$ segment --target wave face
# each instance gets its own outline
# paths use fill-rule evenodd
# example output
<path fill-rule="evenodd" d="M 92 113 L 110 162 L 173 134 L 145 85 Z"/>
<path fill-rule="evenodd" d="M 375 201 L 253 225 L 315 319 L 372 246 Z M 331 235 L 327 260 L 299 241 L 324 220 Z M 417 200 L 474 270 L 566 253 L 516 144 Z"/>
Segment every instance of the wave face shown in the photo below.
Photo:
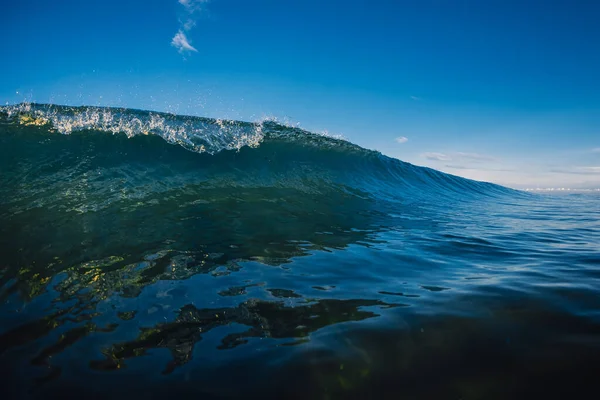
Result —
<path fill-rule="evenodd" d="M 125 109 L 89 107 L 69 107 L 49 105 L 22 104 L 15 106 L 0 107 L 1 122 L 7 131 L 3 138 L 8 147 L 18 134 L 19 146 L 25 148 L 32 143 L 25 143 L 25 136 L 32 141 L 46 139 L 52 142 L 52 146 L 39 146 L 36 158 L 59 158 L 67 151 L 75 155 L 69 161 L 72 165 L 60 164 L 63 170 L 73 170 L 80 166 L 78 153 L 86 153 L 86 159 L 92 164 L 101 159 L 107 164 L 122 165 L 126 163 L 152 168 L 157 162 L 166 164 L 177 170 L 161 175 L 161 179 L 176 175 L 182 184 L 192 183 L 223 187 L 300 187 L 316 190 L 325 185 L 359 189 L 376 194 L 385 194 L 396 199 L 437 195 L 496 195 L 516 192 L 496 185 L 468 180 L 430 169 L 416 166 L 384 156 L 377 152 L 365 149 L 343 140 L 315 134 L 268 120 L 256 123 L 210 119 Z M 184 155 L 180 148 L 169 148 L 165 142 L 202 155 Z M 134 187 L 140 177 L 136 176 L 129 181 Z M 6 158 L 7 167 L 16 160 Z M 57 133 L 69 136 L 57 139 Z M 221 181 L 227 175 L 227 184 Z M 129 156 L 124 160 L 123 151 Z M 181 157 L 188 162 L 184 166 Z M 154 159 L 160 154 L 160 161 Z"/>
<path fill-rule="evenodd" d="M 462 178 L 396 160 L 345 141 L 268 121 L 252 123 L 201 118 L 127 109 L 23 104 L 0 108 L 0 316 L 0 360 L 12 370 L 26 371 L 14 379 L 14 395 L 31 388 L 33 395 L 85 393 L 85 382 L 127 385 L 137 392 L 159 393 L 183 375 L 200 385 L 181 388 L 183 394 L 202 393 L 209 397 L 288 392 L 294 388 L 307 399 L 326 392 L 341 396 L 386 395 L 399 388 L 390 382 L 414 381 L 416 374 L 434 375 L 438 386 L 414 388 L 428 397 L 468 397 L 475 392 L 466 386 L 481 382 L 476 357 L 456 355 L 485 353 L 490 362 L 485 386 L 477 390 L 487 399 L 501 387 L 512 397 L 524 390 L 519 381 L 507 389 L 496 367 L 513 365 L 517 377 L 532 379 L 568 373 L 563 366 L 575 363 L 567 354 L 579 354 L 581 368 L 598 360 L 597 336 L 587 342 L 596 352 L 576 342 L 552 340 L 599 333 L 597 288 L 600 235 L 598 197 L 588 196 L 547 198 Z M 542 354 L 554 345 L 557 366 L 537 375 L 521 365 L 543 368 Z M 450 367 L 446 375 L 416 360 L 426 356 Z M 238 379 L 235 390 L 223 380 L 224 375 Z M 517 343 L 513 354 L 506 344 L 512 337 Z M 298 378 L 307 384 L 300 388 L 289 383 Z M 277 374 L 276 384 L 265 377 Z M 528 348 L 527 359 L 518 349 Z M 488 335 L 482 343 L 477 332 Z"/>

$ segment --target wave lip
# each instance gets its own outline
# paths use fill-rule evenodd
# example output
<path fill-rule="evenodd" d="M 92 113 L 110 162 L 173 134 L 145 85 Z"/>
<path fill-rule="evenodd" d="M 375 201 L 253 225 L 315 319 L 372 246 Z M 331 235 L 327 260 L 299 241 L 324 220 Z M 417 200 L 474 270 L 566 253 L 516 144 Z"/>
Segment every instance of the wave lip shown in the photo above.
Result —
<path fill-rule="evenodd" d="M 121 108 L 81 106 L 83 107 L 60 106 L 49 104 L 40 104 L 22 103 L 17 105 L 0 107 L 0 113 L 5 114 L 5 118 L 26 126 L 48 126 L 49 130 L 63 134 L 69 134 L 80 131 L 102 131 L 114 134 L 120 133 L 130 137 L 141 135 L 157 135 L 169 142 L 199 153 L 206 152 L 212 154 L 224 150 L 237 150 L 244 146 L 257 147 L 263 137 L 261 123 L 246 123 L 237 121 L 217 120 L 198 117 L 180 116 L 166 113 L 145 111 Z"/>

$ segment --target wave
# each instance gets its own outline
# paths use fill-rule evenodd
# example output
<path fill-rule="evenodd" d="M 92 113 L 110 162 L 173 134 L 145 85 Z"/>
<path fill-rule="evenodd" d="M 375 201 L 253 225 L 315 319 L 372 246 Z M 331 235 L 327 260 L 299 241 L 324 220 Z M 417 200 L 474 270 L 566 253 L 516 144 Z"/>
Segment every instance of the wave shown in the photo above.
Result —
<path fill-rule="evenodd" d="M 0 107 L 0 125 L 3 129 L 2 141 L 5 148 L 10 149 L 4 170 L 12 170 L 8 179 L 18 180 L 20 175 L 16 167 L 29 157 L 27 173 L 46 168 L 44 160 L 56 167 L 56 160 L 61 160 L 59 176 L 71 175 L 77 171 L 82 172 L 82 154 L 90 166 L 101 160 L 104 168 L 127 164 L 132 173 L 128 186 L 149 183 L 153 176 L 134 173 L 134 165 L 155 171 L 165 187 L 182 182 L 199 184 L 210 187 L 291 187 L 308 191 L 330 190 L 334 186 L 341 190 L 356 189 L 368 195 L 396 201 L 435 197 L 440 195 L 464 198 L 480 196 L 515 195 L 519 192 L 493 184 L 475 181 L 443 173 L 429 168 L 416 166 L 360 147 L 342 139 L 313 133 L 267 120 L 255 123 L 178 115 L 132 109 L 84 106 L 80 107 L 25 103 Z M 177 149 L 166 147 L 164 141 L 197 154 L 185 154 Z M 160 175 L 159 166 L 172 173 Z"/>

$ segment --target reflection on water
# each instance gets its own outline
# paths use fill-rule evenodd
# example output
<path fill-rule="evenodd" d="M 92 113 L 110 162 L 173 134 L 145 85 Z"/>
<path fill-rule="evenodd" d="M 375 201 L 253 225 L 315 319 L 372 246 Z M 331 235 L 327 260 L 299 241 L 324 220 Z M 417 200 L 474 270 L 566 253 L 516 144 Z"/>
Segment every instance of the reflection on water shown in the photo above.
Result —
<path fill-rule="evenodd" d="M 377 220 L 383 218 L 375 211 L 371 211 L 372 201 L 334 192 L 308 196 L 292 189 L 280 190 L 238 190 L 235 199 L 220 200 L 218 191 L 201 188 L 186 187 L 187 194 L 169 193 L 160 205 L 146 205 L 142 210 L 123 212 L 121 208 L 131 202 L 125 200 L 117 206 L 91 213 L 80 214 L 67 211 L 47 213 L 27 211 L 5 218 L 7 225 L 16 228 L 3 234 L 7 248 L 19 249 L 7 253 L 4 260 L 6 267 L 2 278 L 5 284 L 10 278 L 15 279 L 0 295 L 2 299 L 17 291 L 30 299 L 43 292 L 52 277 L 60 272 L 69 275 L 57 289 L 63 297 L 69 297 L 83 288 L 90 288 L 96 298 L 104 298 L 116 292 L 133 297 L 145 285 L 163 279 L 184 279 L 198 273 L 221 274 L 236 270 L 238 260 L 256 260 L 268 265 L 282 265 L 292 257 L 304 255 L 319 249 L 338 249 L 357 242 L 368 245 L 378 228 Z M 190 205 L 189 198 L 204 198 L 202 203 Z M 273 203 L 269 196 L 291 199 Z"/>
<path fill-rule="evenodd" d="M 139 337 L 130 342 L 117 344 L 105 351 L 107 360 L 100 362 L 93 361 L 90 367 L 101 369 L 114 369 L 121 368 L 126 358 L 143 356 L 148 349 L 163 347 L 168 348 L 174 359 L 163 372 L 169 373 L 177 366 L 190 361 L 195 343 L 202 339 L 202 335 L 219 326 L 225 326 L 235 323 L 249 326 L 248 330 L 238 333 L 231 333 L 222 338 L 218 349 L 230 349 L 248 342 L 248 338 L 271 338 L 275 339 L 296 338 L 295 342 L 285 342 L 286 345 L 302 343 L 310 333 L 329 325 L 349 321 L 358 321 L 377 316 L 376 312 L 359 309 L 368 306 L 392 306 L 377 300 L 320 300 L 314 304 L 285 307 L 284 303 L 250 300 L 244 302 L 233 308 L 201 309 L 188 305 L 179 310 L 174 321 L 143 329 Z"/>

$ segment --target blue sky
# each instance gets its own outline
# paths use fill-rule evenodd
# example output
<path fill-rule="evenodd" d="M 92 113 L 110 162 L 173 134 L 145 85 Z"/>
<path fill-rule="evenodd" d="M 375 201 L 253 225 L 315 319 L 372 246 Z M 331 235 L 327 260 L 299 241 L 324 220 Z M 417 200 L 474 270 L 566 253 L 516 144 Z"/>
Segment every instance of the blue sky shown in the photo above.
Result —
<path fill-rule="evenodd" d="M 129 0 L 79 1 L 21 0 L 5 3 L 0 18 L 0 35 L 4 38 L 0 68 L 0 103 L 13 103 L 25 100 L 63 104 L 115 105 L 212 117 L 254 120 L 270 115 L 310 130 L 342 135 L 357 144 L 418 165 L 425 165 L 454 174 L 516 187 L 553 187 L 600 188 L 600 2 L 589 0 L 520 0 L 436 0 L 359 0 Z"/>

